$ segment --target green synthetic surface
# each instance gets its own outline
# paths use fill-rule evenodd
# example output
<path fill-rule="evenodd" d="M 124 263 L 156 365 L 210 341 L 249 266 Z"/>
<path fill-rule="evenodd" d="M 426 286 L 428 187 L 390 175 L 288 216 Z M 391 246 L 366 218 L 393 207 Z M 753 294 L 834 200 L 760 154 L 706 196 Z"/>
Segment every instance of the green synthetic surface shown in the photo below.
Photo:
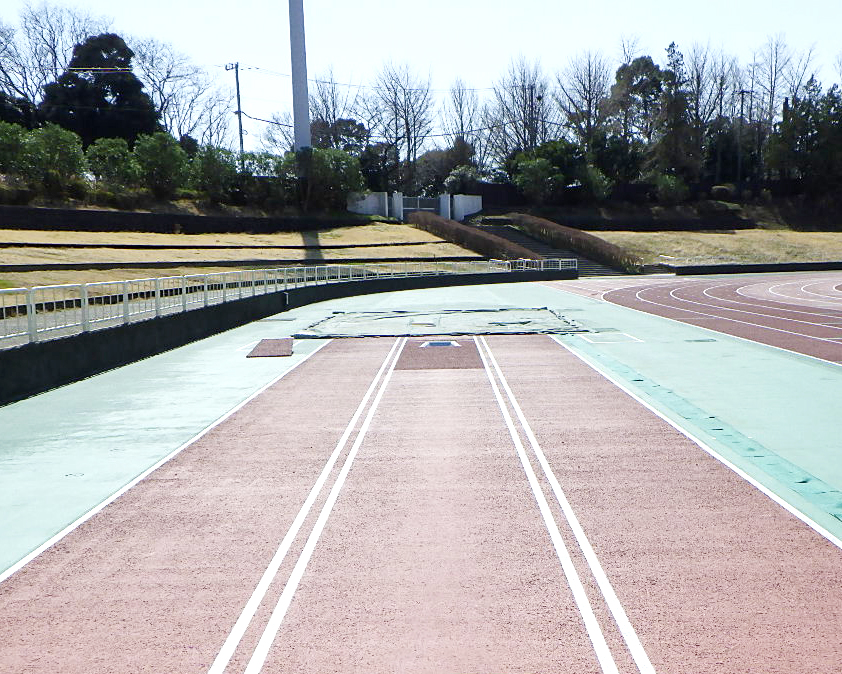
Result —
<path fill-rule="evenodd" d="M 324 343 L 320 340 L 297 340 L 292 358 L 245 358 L 260 339 L 288 337 L 337 311 L 358 313 L 502 308 L 547 307 L 593 332 L 558 336 L 561 341 L 636 392 L 643 399 L 837 536 L 842 536 L 842 421 L 839 412 L 842 370 L 839 366 L 537 284 L 494 285 L 396 292 L 331 301 L 296 309 L 8 406 L 0 408 L 0 573 L 175 449 Z"/>

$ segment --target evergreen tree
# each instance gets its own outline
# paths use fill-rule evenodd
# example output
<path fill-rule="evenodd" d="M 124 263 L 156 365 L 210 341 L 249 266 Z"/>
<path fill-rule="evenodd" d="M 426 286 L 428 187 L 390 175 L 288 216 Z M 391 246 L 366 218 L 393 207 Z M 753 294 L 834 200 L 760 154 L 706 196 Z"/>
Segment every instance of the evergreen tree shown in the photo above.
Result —
<path fill-rule="evenodd" d="M 150 98 L 143 90 L 143 85 L 130 68 L 134 54 L 119 35 L 109 33 L 90 37 L 82 43 L 75 46 L 67 69 L 56 82 L 44 86 L 44 98 L 40 106 L 40 112 L 46 121 L 55 123 L 78 134 L 86 147 L 99 138 L 123 138 L 132 147 L 139 134 L 151 134 L 159 129 L 157 112 Z"/>

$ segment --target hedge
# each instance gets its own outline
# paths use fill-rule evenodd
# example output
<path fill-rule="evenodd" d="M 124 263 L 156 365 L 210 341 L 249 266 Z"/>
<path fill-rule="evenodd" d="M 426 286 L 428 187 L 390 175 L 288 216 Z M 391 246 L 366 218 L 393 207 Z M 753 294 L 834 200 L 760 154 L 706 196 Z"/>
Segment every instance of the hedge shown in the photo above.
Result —
<path fill-rule="evenodd" d="M 499 259 L 544 259 L 542 256 L 524 247 L 497 236 L 426 211 L 416 211 L 409 214 L 407 218 L 408 222 L 423 230 L 431 233 L 441 238 L 476 252 L 488 258 Z"/>
<path fill-rule="evenodd" d="M 569 249 L 587 258 L 618 270 L 630 272 L 640 272 L 642 268 L 642 261 L 621 248 L 588 233 L 541 218 L 519 213 L 509 213 L 505 217 L 529 235 L 554 247 Z"/>

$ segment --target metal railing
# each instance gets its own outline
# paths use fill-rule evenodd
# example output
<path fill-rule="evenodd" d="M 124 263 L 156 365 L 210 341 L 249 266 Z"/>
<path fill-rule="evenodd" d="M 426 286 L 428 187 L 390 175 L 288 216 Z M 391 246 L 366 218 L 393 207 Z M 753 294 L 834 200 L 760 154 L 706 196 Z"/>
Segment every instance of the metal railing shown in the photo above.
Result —
<path fill-rule="evenodd" d="M 549 260 L 405 262 L 357 265 L 339 264 L 262 269 L 96 283 L 41 286 L 0 290 L 0 348 L 117 326 L 265 294 L 275 293 L 306 286 L 402 277 L 577 269 L 577 260 Z"/>

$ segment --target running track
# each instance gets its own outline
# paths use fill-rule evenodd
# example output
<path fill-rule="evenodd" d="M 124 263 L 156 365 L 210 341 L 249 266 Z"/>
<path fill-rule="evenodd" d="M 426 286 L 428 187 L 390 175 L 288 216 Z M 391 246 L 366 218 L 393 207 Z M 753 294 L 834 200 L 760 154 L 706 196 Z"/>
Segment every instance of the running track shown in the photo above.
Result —
<path fill-rule="evenodd" d="M 836 543 L 821 536 L 545 335 L 459 339 L 460 347 L 421 347 L 421 340 L 370 339 L 334 341 L 0 584 L 0 671 L 20 673 L 175 672 L 561 672 L 788 673 L 837 671 L 842 653 L 842 553 Z"/>
<path fill-rule="evenodd" d="M 599 279 L 555 286 L 566 290 L 602 299 L 614 303 L 837 363 L 842 363 L 842 273 L 838 272 L 715 277 L 653 277 L 637 279 Z"/>

